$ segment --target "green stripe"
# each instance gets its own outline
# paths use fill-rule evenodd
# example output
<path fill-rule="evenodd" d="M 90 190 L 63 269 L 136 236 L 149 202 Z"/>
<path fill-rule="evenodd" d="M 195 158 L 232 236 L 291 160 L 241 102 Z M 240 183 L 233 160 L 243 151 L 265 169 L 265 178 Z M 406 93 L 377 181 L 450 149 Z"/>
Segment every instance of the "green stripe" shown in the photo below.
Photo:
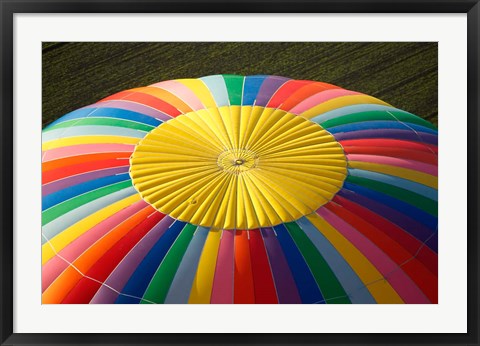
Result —
<path fill-rule="evenodd" d="M 229 97 L 230 105 L 241 105 L 242 100 L 243 88 L 244 78 L 243 76 L 231 75 L 223 75 L 228 93 Z"/>
<path fill-rule="evenodd" d="M 183 229 L 170 249 L 157 270 L 148 287 L 143 297 L 146 301 L 142 300 L 141 303 L 146 304 L 148 301 L 160 304 L 164 303 L 166 297 L 175 275 L 186 251 L 189 244 L 197 227 L 191 224 L 187 224 Z"/>
<path fill-rule="evenodd" d="M 409 113 L 399 111 L 395 109 L 390 110 L 392 111 L 372 111 L 355 113 L 342 116 L 322 122 L 320 119 L 316 122 L 322 126 L 322 127 L 327 128 L 348 124 L 359 122 L 381 120 L 396 121 L 389 112 L 393 114 L 398 120 L 402 122 L 406 122 L 419 125 L 435 130 L 437 130 L 435 126 L 429 122 L 421 118 Z"/>
<path fill-rule="evenodd" d="M 125 120 L 110 118 L 98 118 L 90 117 L 92 118 L 76 119 L 59 123 L 53 126 L 47 128 L 42 131 L 47 132 L 51 130 L 73 126 L 101 125 L 128 128 L 149 132 L 155 127 L 148 125 L 144 124 Z"/>
<path fill-rule="evenodd" d="M 438 206 L 437 202 L 426 197 L 410 191 L 391 185 L 381 182 L 364 178 L 348 175 L 346 180 L 347 182 L 362 186 L 390 196 L 414 206 L 436 217 L 438 213 Z"/>
<path fill-rule="evenodd" d="M 342 286 L 331 269 L 328 264 L 318 250 L 305 233 L 295 222 L 285 223 L 285 224 L 291 236 L 299 249 L 312 273 L 327 303 L 334 304 L 349 304 L 351 302 Z"/>
<path fill-rule="evenodd" d="M 42 213 L 42 226 L 48 223 L 64 214 L 73 210 L 85 204 L 102 197 L 115 192 L 132 186 L 131 180 L 127 180 L 91 191 L 68 200 L 61 203 L 50 208 L 46 210 Z"/>

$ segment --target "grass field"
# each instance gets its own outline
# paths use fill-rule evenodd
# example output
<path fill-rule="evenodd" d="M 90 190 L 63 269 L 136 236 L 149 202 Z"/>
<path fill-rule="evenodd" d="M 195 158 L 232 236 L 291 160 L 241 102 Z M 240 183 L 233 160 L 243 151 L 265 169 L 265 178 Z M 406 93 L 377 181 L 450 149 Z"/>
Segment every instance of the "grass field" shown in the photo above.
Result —
<path fill-rule="evenodd" d="M 46 42 L 42 48 L 42 78 L 43 96 L 42 109 L 44 126 L 68 112 L 95 102 L 102 98 L 122 90 L 147 85 L 164 80 L 182 78 L 192 78 L 215 74 L 239 74 L 243 75 L 264 74 L 280 75 L 296 79 L 307 79 L 327 82 L 377 97 L 397 107 L 418 115 L 437 125 L 437 62 L 437 43 L 371 43 L 367 42 L 343 43 L 254 43 L 250 42 L 220 43 L 106 43 L 87 42 L 71 43 Z"/>

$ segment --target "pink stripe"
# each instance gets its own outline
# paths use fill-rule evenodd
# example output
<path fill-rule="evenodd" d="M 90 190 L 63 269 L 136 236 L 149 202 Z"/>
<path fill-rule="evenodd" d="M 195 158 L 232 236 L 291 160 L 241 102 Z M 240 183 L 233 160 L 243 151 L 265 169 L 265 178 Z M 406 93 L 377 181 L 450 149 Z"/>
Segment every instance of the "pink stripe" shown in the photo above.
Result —
<path fill-rule="evenodd" d="M 309 97 L 292 108 L 289 112 L 296 114 L 300 114 L 320 104 L 330 100 L 336 98 L 343 96 L 352 95 L 360 95 L 360 93 L 348 90 L 342 89 L 333 89 L 329 90 L 323 91 Z"/>
<path fill-rule="evenodd" d="M 335 214 L 325 208 L 320 208 L 316 213 L 321 216 L 358 249 L 377 269 L 385 278 L 404 301 L 405 303 L 414 304 L 426 304 L 431 303 L 422 292 L 395 262 L 394 262 L 383 252 L 353 227 Z"/>
<path fill-rule="evenodd" d="M 149 86 L 160 88 L 166 90 L 170 92 L 179 98 L 190 106 L 193 110 L 197 110 L 204 109 L 205 107 L 194 93 L 194 92 L 187 87 L 183 84 L 177 81 L 165 81 L 163 82 L 157 83 Z"/>
<path fill-rule="evenodd" d="M 385 156 L 368 155 L 356 154 L 348 154 L 347 157 L 349 161 L 354 161 L 375 163 L 380 164 L 393 166 L 405 168 L 425 173 L 434 176 L 438 176 L 438 168 L 437 166 L 406 159 L 396 158 Z"/>
<path fill-rule="evenodd" d="M 54 256 L 46 263 L 42 267 L 42 293 L 69 265 L 66 261 L 71 263 L 76 260 L 79 256 L 93 244 L 116 226 L 124 221 L 142 209 L 149 206 L 145 201 L 140 200 L 100 222 L 89 230 L 77 238 L 69 244 L 58 253 L 64 260 L 58 256 Z"/>
<path fill-rule="evenodd" d="M 211 297 L 211 304 L 233 304 L 234 264 L 234 231 L 230 230 L 224 230 L 221 239 L 218 252 L 217 263 L 215 271 Z"/>
<path fill-rule="evenodd" d="M 42 162 L 46 162 L 57 159 L 79 155 L 98 153 L 119 152 L 133 152 L 135 145 L 123 144 L 105 143 L 107 144 L 87 144 L 70 146 L 57 148 L 46 151 L 42 153 L 43 157 Z"/>

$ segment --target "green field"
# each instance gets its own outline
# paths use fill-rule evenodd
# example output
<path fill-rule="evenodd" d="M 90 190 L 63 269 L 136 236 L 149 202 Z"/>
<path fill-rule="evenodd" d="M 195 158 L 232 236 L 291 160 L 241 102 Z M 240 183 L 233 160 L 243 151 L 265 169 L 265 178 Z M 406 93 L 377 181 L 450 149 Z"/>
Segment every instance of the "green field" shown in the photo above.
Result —
<path fill-rule="evenodd" d="M 164 80 L 182 78 L 192 78 L 215 74 L 238 74 L 243 75 L 264 74 L 279 75 L 297 79 L 319 80 L 377 97 L 397 107 L 418 115 L 437 125 L 437 100 L 438 66 L 437 43 L 372 43 L 368 42 L 342 43 L 292 43 L 288 42 L 268 43 L 237 42 L 231 43 L 109 43 L 87 42 L 70 43 L 46 42 L 42 48 L 43 126 L 69 112 L 97 101 L 118 91 L 147 85 Z"/>

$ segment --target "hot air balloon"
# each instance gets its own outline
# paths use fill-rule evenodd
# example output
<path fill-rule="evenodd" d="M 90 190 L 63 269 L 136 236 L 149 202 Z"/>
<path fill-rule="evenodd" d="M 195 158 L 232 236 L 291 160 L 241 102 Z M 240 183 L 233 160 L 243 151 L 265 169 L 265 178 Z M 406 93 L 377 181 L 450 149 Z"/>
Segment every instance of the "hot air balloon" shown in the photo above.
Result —
<path fill-rule="evenodd" d="M 244 304 L 356 304 L 438 303 L 437 218 L 437 129 L 428 121 L 392 106 L 374 97 L 326 83 L 275 76 L 214 75 L 195 79 L 177 79 L 120 92 L 65 115 L 47 126 L 42 135 L 42 304 L 153 304 L 157 303 Z"/>

